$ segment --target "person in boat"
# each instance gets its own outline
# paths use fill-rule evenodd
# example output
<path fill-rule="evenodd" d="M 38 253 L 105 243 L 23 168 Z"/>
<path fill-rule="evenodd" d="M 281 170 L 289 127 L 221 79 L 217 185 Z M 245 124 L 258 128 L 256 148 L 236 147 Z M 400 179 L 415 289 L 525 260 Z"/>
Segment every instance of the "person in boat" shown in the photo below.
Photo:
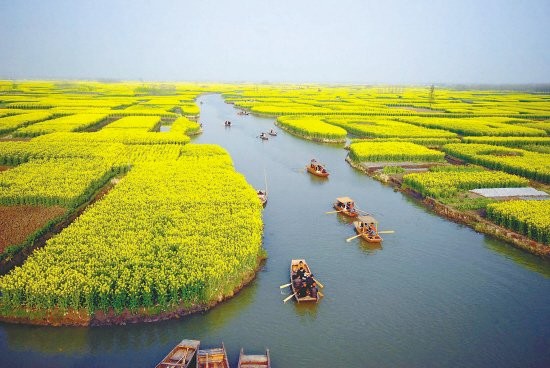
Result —
<path fill-rule="evenodd" d="M 368 236 L 370 237 L 374 237 L 376 234 L 376 229 L 374 225 L 375 224 L 371 222 L 368 228 L 367 233 L 368 231 Z"/>
<path fill-rule="evenodd" d="M 294 274 L 292 277 L 293 281 L 292 279 L 293 287 L 297 290 L 299 290 L 302 285 L 302 281 L 298 274 Z"/>
<path fill-rule="evenodd" d="M 306 297 L 307 295 L 307 285 L 305 281 L 302 281 L 301 286 L 298 290 L 298 297 L 301 298 Z"/>
<path fill-rule="evenodd" d="M 314 283 L 311 288 L 310 291 L 310 296 L 313 298 L 317 299 L 318 297 L 318 290 L 316 284 Z"/>
<path fill-rule="evenodd" d="M 304 268 L 302 267 L 300 267 L 297 272 L 298 277 L 302 280 L 305 278 L 306 272 Z"/>

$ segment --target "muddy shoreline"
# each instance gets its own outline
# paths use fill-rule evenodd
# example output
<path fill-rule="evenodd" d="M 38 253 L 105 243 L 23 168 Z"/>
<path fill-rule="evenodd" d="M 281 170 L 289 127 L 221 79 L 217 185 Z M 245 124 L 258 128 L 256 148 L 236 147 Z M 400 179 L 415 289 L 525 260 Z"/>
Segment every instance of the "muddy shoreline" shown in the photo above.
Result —
<path fill-rule="evenodd" d="M 440 215 L 440 216 L 461 224 L 467 225 L 472 228 L 477 232 L 489 235 L 511 244 L 518 248 L 546 259 L 550 259 L 550 247 L 535 241 L 527 237 L 495 224 L 475 212 L 471 211 L 466 212 L 457 210 L 438 201 L 429 197 L 425 197 L 421 194 L 409 188 L 403 189 L 400 182 L 392 179 L 391 176 L 386 175 L 383 177 L 375 175 L 360 164 L 354 162 L 347 156 L 345 160 L 354 168 L 385 184 L 390 185 L 396 190 L 416 200 L 425 207 Z"/>
<path fill-rule="evenodd" d="M 148 308 L 139 308 L 136 313 L 126 309 L 120 313 L 116 313 L 111 307 L 107 312 L 101 311 L 96 311 L 92 316 L 84 309 L 79 310 L 69 309 L 63 311 L 59 309 L 45 310 L 31 310 L 22 308 L 13 310 L 13 313 L 7 312 L 0 316 L 0 322 L 44 326 L 52 326 L 56 327 L 63 326 L 86 327 L 117 325 L 123 325 L 137 323 L 149 323 L 180 318 L 192 314 L 206 311 L 238 294 L 241 290 L 255 279 L 258 273 L 264 265 L 266 257 L 258 256 L 258 266 L 252 271 L 246 273 L 241 283 L 226 295 L 220 294 L 214 299 L 207 303 L 197 304 L 192 304 L 182 303 L 177 306 L 164 310 L 160 310 L 159 307 Z"/>

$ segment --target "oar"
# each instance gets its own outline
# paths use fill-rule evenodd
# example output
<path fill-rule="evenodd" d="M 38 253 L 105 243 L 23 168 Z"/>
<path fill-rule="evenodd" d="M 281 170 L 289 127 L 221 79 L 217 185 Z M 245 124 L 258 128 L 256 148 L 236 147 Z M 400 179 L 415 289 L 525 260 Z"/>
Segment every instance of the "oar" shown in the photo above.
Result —
<path fill-rule="evenodd" d="M 396 232 L 393 230 L 387 230 L 385 231 L 380 231 L 377 233 L 382 234 L 391 234 Z"/>
<path fill-rule="evenodd" d="M 338 211 L 333 211 L 325 212 L 325 214 L 330 214 L 344 212 L 344 210 L 340 210 Z"/>
<path fill-rule="evenodd" d="M 285 303 L 297 294 L 295 293 L 292 294 L 283 300 L 283 303 Z"/>
<path fill-rule="evenodd" d="M 314 278 L 312 279 L 322 288 L 324 288 L 324 285 L 319 282 L 319 281 Z"/>
<path fill-rule="evenodd" d="M 291 285 L 291 283 L 286 284 L 282 285 L 279 287 L 282 289 Z"/>
<path fill-rule="evenodd" d="M 366 211 L 360 209 L 356 207 L 355 209 L 358 211 L 365 213 L 366 215 L 370 215 L 371 214 Z"/>
<path fill-rule="evenodd" d="M 324 297 L 324 293 L 323 295 L 322 292 L 318 291 L 318 294 L 320 297 Z"/>
<path fill-rule="evenodd" d="M 361 236 L 363 234 L 359 234 L 357 235 L 346 239 L 346 242 L 350 242 L 352 240 Z"/>

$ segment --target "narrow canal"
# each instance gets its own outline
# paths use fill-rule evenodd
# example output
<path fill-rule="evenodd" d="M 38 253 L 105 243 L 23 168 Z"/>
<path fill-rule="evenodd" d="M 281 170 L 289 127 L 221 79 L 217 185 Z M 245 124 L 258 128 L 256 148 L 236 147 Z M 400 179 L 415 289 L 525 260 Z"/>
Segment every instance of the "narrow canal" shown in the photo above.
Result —
<path fill-rule="evenodd" d="M 200 339 L 203 346 L 212 347 L 224 341 L 232 366 L 236 366 L 240 347 L 251 353 L 270 348 L 273 367 L 550 367 L 550 264 L 501 242 L 477 233 L 469 228 L 440 218 L 406 197 L 354 170 L 344 161 L 347 151 L 340 145 L 324 145 L 302 140 L 279 130 L 279 135 L 264 142 L 257 138 L 260 132 L 274 128 L 273 119 L 237 115 L 237 110 L 225 103 L 219 95 L 201 96 L 201 120 L 205 131 L 193 142 L 219 144 L 229 151 L 236 167 L 254 187 L 263 188 L 265 172 L 270 200 L 264 212 L 264 245 L 269 257 L 258 277 L 237 296 L 205 313 L 160 323 L 94 328 L 54 328 L 0 324 L 0 366 L 37 367 L 103 366 L 152 367 L 182 338 Z M 379 221 L 381 230 L 396 230 L 384 236 L 383 246 L 376 246 L 356 239 L 348 243 L 345 239 L 354 235 L 351 222 L 337 214 L 327 214 L 335 197 L 351 196 L 360 208 L 373 214 Z M 298 305 L 293 302 L 281 303 L 290 291 L 278 287 L 288 282 L 288 267 L 291 258 L 306 258 L 319 281 L 324 284 L 324 297 L 318 305 Z M 332 174 L 327 181 L 313 177 L 302 170 L 312 157 L 324 163 Z M 232 121 L 232 128 L 224 128 L 224 120 Z"/>

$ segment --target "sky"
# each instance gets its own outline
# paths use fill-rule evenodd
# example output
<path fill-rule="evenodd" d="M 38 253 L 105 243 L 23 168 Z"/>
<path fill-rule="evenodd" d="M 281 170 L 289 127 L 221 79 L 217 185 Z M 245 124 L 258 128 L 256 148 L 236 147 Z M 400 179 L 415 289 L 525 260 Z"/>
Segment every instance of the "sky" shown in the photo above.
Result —
<path fill-rule="evenodd" d="M 0 0 L 0 79 L 104 79 L 158 81 L 265 82 L 384 84 L 429 84 L 434 83 L 467 84 L 550 83 L 550 0 L 415 0 L 354 0 L 318 1 L 302 0 L 204 0 L 156 1 L 138 0 L 56 1 Z"/>

